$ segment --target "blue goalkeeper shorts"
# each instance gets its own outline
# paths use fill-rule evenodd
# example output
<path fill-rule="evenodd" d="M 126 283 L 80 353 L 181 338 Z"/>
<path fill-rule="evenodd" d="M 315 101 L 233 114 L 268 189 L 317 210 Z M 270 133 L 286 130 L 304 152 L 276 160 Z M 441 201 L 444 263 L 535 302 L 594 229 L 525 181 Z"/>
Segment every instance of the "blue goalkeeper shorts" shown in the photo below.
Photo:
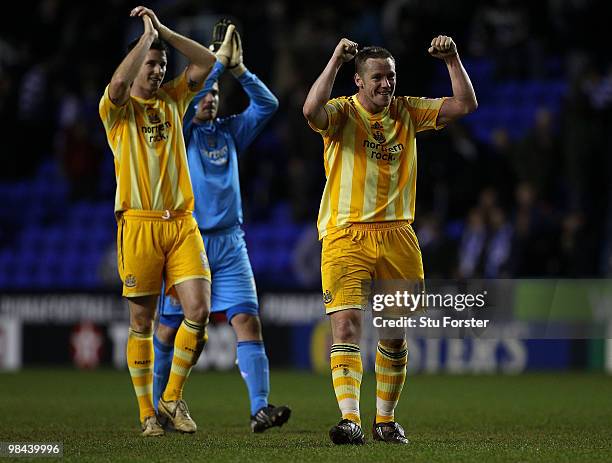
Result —
<path fill-rule="evenodd" d="M 243 313 L 254 315 L 260 314 L 254 277 L 250 263 L 243 231 L 238 225 L 229 229 L 211 233 L 201 232 L 208 258 L 212 277 L 211 296 L 211 312 L 225 312 L 228 323 L 236 314 Z M 177 329 L 182 320 L 183 314 L 182 308 L 176 298 L 169 296 L 164 296 L 164 291 L 162 291 L 159 304 L 159 317 L 160 323 Z"/>

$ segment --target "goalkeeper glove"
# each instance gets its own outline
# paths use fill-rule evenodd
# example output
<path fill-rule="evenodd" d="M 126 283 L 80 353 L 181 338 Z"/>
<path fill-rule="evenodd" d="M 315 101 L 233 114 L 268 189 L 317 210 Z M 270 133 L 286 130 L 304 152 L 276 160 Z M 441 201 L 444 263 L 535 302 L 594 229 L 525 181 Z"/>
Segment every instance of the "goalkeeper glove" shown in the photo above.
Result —
<path fill-rule="evenodd" d="M 215 23 L 212 34 L 212 40 L 209 48 L 215 53 L 219 50 L 224 40 L 226 34 L 227 28 L 231 23 L 231 19 L 223 18 Z"/>

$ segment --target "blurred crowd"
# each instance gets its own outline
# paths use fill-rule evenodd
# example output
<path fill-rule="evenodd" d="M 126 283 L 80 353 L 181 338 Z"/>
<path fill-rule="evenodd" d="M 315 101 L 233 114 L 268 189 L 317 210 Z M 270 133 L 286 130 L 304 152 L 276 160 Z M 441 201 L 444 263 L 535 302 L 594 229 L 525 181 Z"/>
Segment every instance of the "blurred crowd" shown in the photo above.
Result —
<path fill-rule="evenodd" d="M 486 140 L 474 136 L 473 125 L 461 122 L 435 133 L 428 132 L 418 136 L 419 163 L 415 228 L 421 243 L 428 278 L 469 277 L 600 277 L 612 274 L 612 141 L 607 132 L 612 125 L 612 61 L 606 41 L 599 38 L 606 29 L 606 1 L 587 0 L 551 0 L 539 2 L 504 0 L 477 1 L 407 0 L 325 2 L 176 0 L 148 2 L 164 23 L 201 41 L 210 40 L 209 26 L 219 17 L 227 16 L 237 23 L 243 38 L 245 65 L 269 85 L 282 104 L 277 114 L 242 159 L 241 177 L 246 223 L 266 223 L 279 203 L 288 204 L 290 222 L 314 225 L 324 182 L 321 138 L 307 127 L 301 108 L 309 88 L 324 67 L 340 37 L 347 37 L 362 45 L 375 44 L 387 47 L 396 56 L 398 77 L 396 95 L 445 96 L 431 93 L 449 80 L 441 63 L 427 55 L 428 44 L 436 34 L 453 36 L 469 74 L 472 63 L 492 63 L 494 83 L 563 79 L 568 87 L 558 108 L 540 107 L 528 131 L 515 137 L 509 127 L 497 126 Z M 87 2 L 44 0 L 29 4 L 15 4 L 15 13 L 2 16 L 0 38 L 0 115 L 4 132 L 2 184 L 33 176 L 40 164 L 51 158 L 58 163 L 70 187 L 70 201 L 107 201 L 111 210 L 114 194 L 112 159 L 98 115 L 98 101 L 116 66 L 124 56 L 126 43 L 140 34 L 142 25 L 128 15 L 135 2 L 111 0 L 95 6 Z M 247 99 L 230 76 L 223 76 L 220 115 L 232 114 L 245 107 Z M 355 93 L 352 65 L 345 66 L 339 73 L 332 96 Z M 316 248 L 315 234 L 306 233 L 312 247 L 300 242 L 299 250 Z M 171 54 L 168 75 L 176 75 L 178 59 Z M 483 109 L 478 80 L 473 79 Z"/>

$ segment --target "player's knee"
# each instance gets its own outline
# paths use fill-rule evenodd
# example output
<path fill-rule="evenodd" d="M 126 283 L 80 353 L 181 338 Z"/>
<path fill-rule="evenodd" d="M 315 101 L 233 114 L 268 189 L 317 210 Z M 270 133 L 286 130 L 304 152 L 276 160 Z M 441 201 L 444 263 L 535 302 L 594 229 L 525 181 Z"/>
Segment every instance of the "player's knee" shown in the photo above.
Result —
<path fill-rule="evenodd" d="M 240 313 L 231 318 L 231 324 L 235 331 L 239 340 L 247 339 L 250 340 L 262 340 L 261 329 L 261 324 L 258 316 L 244 313 Z"/>
<path fill-rule="evenodd" d="M 185 318 L 196 323 L 207 323 L 210 313 L 210 282 L 203 280 L 189 280 L 180 284 L 176 287 Z"/>
<path fill-rule="evenodd" d="M 361 332 L 361 321 L 358 317 L 346 316 L 344 317 L 332 319 L 332 329 L 334 342 L 338 342 L 359 343 Z"/>
<path fill-rule="evenodd" d="M 207 323 L 209 318 L 210 313 L 210 309 L 209 304 L 205 303 L 205 301 L 203 301 L 193 305 L 190 311 L 190 316 L 189 318 L 193 321 L 197 323 Z"/>
<path fill-rule="evenodd" d="M 336 326 L 336 328 L 334 331 L 334 342 L 343 342 L 358 343 L 359 339 L 357 335 L 357 330 L 354 326 L 349 323 L 345 323 L 343 322 Z"/>
<path fill-rule="evenodd" d="M 140 333 L 151 333 L 153 329 L 153 318 L 145 314 L 133 314 L 130 318 L 130 327 L 131 329 Z"/>
<path fill-rule="evenodd" d="M 199 297 L 183 302 L 182 304 L 185 317 L 190 320 L 197 323 L 205 323 L 208 321 L 210 313 L 210 303 L 208 299 L 204 297 Z"/>
<path fill-rule="evenodd" d="M 155 312 L 156 297 L 143 297 L 141 298 L 128 299 L 130 316 L 130 328 L 135 331 L 142 333 L 151 333 L 153 329 L 153 325 Z"/>

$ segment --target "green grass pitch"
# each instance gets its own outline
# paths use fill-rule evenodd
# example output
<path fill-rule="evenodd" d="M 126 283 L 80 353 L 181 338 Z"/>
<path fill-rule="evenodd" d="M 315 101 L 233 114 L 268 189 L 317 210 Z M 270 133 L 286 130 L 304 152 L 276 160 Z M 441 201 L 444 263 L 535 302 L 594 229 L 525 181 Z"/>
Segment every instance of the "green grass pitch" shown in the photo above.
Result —
<path fill-rule="evenodd" d="M 0 374 L 0 441 L 64 442 L 64 456 L 61 461 L 90 462 L 180 462 L 184 461 L 225 462 L 437 462 L 612 461 L 612 378 L 601 374 L 535 374 L 516 376 L 437 376 L 417 375 L 408 378 L 396 417 L 405 427 L 411 444 L 401 447 L 372 442 L 370 428 L 374 412 L 374 378 L 372 372 L 365 375 L 361 395 L 362 417 L 368 441 L 364 447 L 335 447 L 328 439 L 327 430 L 340 419 L 329 377 L 300 372 L 273 370 L 271 402 L 277 404 L 289 404 L 293 410 L 293 417 L 283 428 L 256 435 L 250 434 L 246 389 L 238 373 L 194 372 L 186 387 L 185 397 L 200 430 L 194 435 L 169 434 L 160 438 L 142 438 L 139 434 L 136 403 L 127 371 L 91 371 L 35 369 L 13 374 Z"/>

